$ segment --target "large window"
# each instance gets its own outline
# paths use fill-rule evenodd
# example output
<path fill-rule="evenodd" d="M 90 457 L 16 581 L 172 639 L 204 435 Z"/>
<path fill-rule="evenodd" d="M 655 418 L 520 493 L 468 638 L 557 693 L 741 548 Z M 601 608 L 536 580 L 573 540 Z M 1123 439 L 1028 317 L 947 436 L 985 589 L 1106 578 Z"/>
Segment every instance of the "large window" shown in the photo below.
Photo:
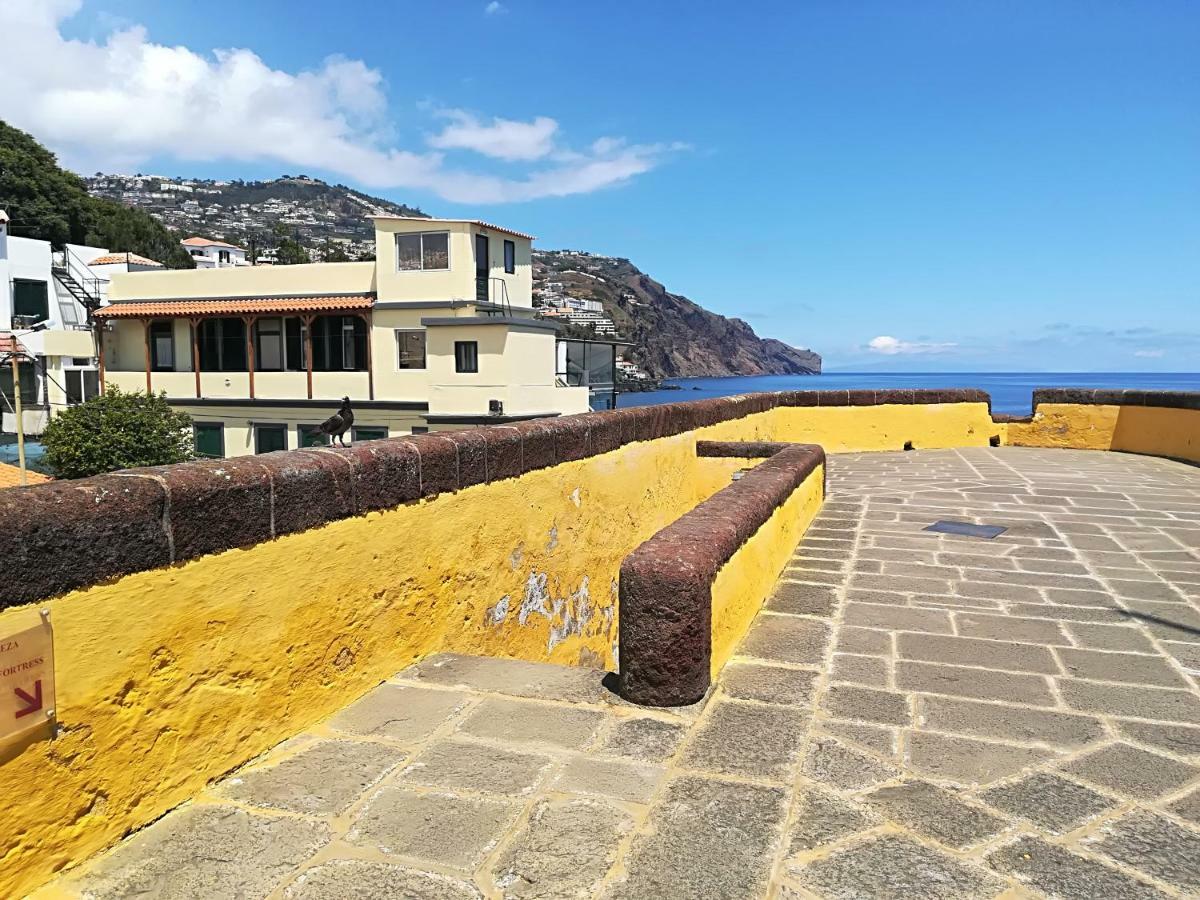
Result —
<path fill-rule="evenodd" d="M 363 319 L 356 316 L 322 316 L 313 320 L 313 370 L 318 371 L 365 371 L 367 367 L 367 327 Z"/>
<path fill-rule="evenodd" d="M 37 322 L 41 322 L 49 319 L 49 306 L 47 282 L 38 280 L 13 279 L 13 315 L 17 317 L 27 317 Z"/>
<path fill-rule="evenodd" d="M 298 444 L 298 448 L 330 446 L 330 437 L 321 432 L 318 425 L 299 425 L 297 428 Z"/>
<path fill-rule="evenodd" d="M 306 367 L 304 355 L 304 324 L 298 317 L 260 319 L 255 324 L 255 359 L 256 371 L 303 371 Z"/>
<path fill-rule="evenodd" d="M 503 242 L 504 262 L 504 272 L 510 274 L 515 274 L 515 242 L 511 240 L 506 240 Z"/>
<path fill-rule="evenodd" d="M 174 371 L 175 365 L 173 322 L 169 320 L 158 320 L 150 323 L 150 332 L 151 366 L 154 371 Z"/>
<path fill-rule="evenodd" d="M 27 407 L 32 407 L 37 404 L 38 392 L 38 373 L 33 363 L 29 362 L 18 362 L 18 376 L 20 384 L 20 396 L 22 404 Z M 8 413 L 10 404 L 14 402 L 13 377 L 11 363 L 6 361 L 0 368 L 0 392 L 3 396 L 0 400 L 0 410 Z"/>
<path fill-rule="evenodd" d="M 388 435 L 388 428 L 385 426 L 356 426 L 352 426 L 352 436 L 354 442 L 363 441 L 385 439 Z"/>
<path fill-rule="evenodd" d="M 255 452 L 259 454 L 283 450 L 287 449 L 286 425 L 280 424 L 260 424 L 254 426 Z"/>
<path fill-rule="evenodd" d="M 456 373 L 478 373 L 478 345 L 476 341 L 455 341 L 455 355 Z"/>
<path fill-rule="evenodd" d="M 194 443 L 196 455 L 201 458 L 212 458 L 219 459 L 225 457 L 224 442 L 224 425 L 220 423 L 195 422 L 193 427 L 194 431 Z"/>
<path fill-rule="evenodd" d="M 248 371 L 246 348 L 246 336 L 245 323 L 241 318 L 207 318 L 200 323 L 198 338 L 201 371 Z"/>
<path fill-rule="evenodd" d="M 425 232 L 423 233 L 401 234 L 396 235 L 397 267 L 400 271 L 449 270 L 449 232 Z"/>
<path fill-rule="evenodd" d="M 422 330 L 399 330 L 395 331 L 398 350 L 398 368 L 402 370 L 409 369 L 426 369 L 426 333 Z"/>
<path fill-rule="evenodd" d="M 64 374 L 64 387 L 66 392 L 68 405 L 77 405 L 99 395 L 99 372 L 94 369 L 65 369 Z"/>

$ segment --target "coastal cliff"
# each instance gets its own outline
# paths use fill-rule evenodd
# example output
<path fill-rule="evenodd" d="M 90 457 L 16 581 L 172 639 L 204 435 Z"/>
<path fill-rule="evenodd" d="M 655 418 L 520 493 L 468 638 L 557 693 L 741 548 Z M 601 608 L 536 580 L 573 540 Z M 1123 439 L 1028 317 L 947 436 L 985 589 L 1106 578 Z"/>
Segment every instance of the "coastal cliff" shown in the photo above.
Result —
<path fill-rule="evenodd" d="M 626 355 L 653 378 L 782 374 L 819 374 L 822 358 L 812 350 L 797 348 L 775 339 L 759 337 L 747 322 L 710 312 L 684 296 L 672 293 L 625 258 L 601 256 L 580 251 L 534 251 L 535 291 L 551 291 L 580 299 L 597 301 L 612 320 L 620 337 L 633 343 Z M 576 336 L 594 336 L 588 329 L 572 325 L 570 333 Z"/>

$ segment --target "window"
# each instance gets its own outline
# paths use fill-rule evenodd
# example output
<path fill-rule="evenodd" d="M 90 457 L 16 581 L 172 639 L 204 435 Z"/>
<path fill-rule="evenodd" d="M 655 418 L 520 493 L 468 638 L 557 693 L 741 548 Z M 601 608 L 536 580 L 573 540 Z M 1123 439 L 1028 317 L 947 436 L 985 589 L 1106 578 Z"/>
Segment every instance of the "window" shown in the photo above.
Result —
<path fill-rule="evenodd" d="M 355 316 L 320 316 L 313 321 L 313 370 L 318 371 L 365 371 L 367 354 L 367 327 L 362 318 Z"/>
<path fill-rule="evenodd" d="M 318 425 L 300 425 L 297 428 L 298 444 L 298 448 L 314 447 L 330 446 L 330 437 L 320 432 Z"/>
<path fill-rule="evenodd" d="M 65 382 L 64 386 L 66 391 L 68 405 L 77 405 L 99 395 L 99 372 L 94 369 L 65 369 L 64 374 Z"/>
<path fill-rule="evenodd" d="M 258 320 L 255 324 L 255 366 L 257 371 L 303 371 L 306 367 L 304 356 L 303 323 L 299 318 L 270 318 Z"/>
<path fill-rule="evenodd" d="M 449 270 L 449 232 L 426 232 L 424 233 L 400 234 L 396 235 L 397 261 L 397 271 Z"/>
<path fill-rule="evenodd" d="M 43 281 L 23 279 L 13 279 L 13 316 L 30 318 L 36 322 L 41 322 L 49 319 L 49 308 L 47 282 Z"/>
<path fill-rule="evenodd" d="M 227 250 L 218 250 L 218 261 L 222 263 L 230 263 L 230 252 Z"/>
<path fill-rule="evenodd" d="M 201 371 L 248 371 L 246 352 L 246 336 L 245 323 L 241 318 L 207 318 L 200 323 L 198 338 Z"/>
<path fill-rule="evenodd" d="M 34 407 L 37 403 L 38 391 L 38 375 L 33 363 L 29 362 L 18 362 L 18 377 L 20 384 L 20 396 L 22 404 L 27 407 Z M 3 396 L 0 400 L 0 410 L 7 412 L 14 398 L 13 383 L 13 376 L 11 364 L 7 362 L 0 367 L 0 392 Z"/>
<path fill-rule="evenodd" d="M 426 333 L 422 330 L 399 330 L 395 331 L 398 349 L 398 368 L 402 370 L 411 369 L 426 369 Z"/>
<path fill-rule="evenodd" d="M 259 454 L 283 450 L 287 449 L 286 425 L 281 424 L 254 425 L 255 453 Z"/>
<path fill-rule="evenodd" d="M 425 434 L 429 433 L 429 428 L 426 426 L 413 426 L 410 433 L 414 435 Z"/>
<path fill-rule="evenodd" d="M 478 346 L 476 341 L 455 341 L 455 361 L 457 373 L 478 373 Z"/>
<path fill-rule="evenodd" d="M 352 426 L 352 438 L 354 442 L 385 439 L 388 435 L 388 429 L 384 426 Z"/>
<path fill-rule="evenodd" d="M 158 320 L 150 323 L 149 332 L 151 355 L 151 366 L 154 371 L 173 371 L 175 367 L 173 324 L 172 320 Z"/>
<path fill-rule="evenodd" d="M 224 425 L 220 423 L 211 423 L 195 422 L 193 427 L 195 452 L 198 457 L 217 459 L 224 458 Z"/>
<path fill-rule="evenodd" d="M 515 242 L 510 240 L 503 241 L 504 263 L 504 271 L 508 274 L 515 274 Z"/>

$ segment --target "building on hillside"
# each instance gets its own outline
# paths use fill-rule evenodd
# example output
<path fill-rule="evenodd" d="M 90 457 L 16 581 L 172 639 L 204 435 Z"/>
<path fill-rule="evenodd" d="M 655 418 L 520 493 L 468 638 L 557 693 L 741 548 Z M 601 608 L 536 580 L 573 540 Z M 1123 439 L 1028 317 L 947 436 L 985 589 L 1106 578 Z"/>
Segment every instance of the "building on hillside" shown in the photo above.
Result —
<path fill-rule="evenodd" d="M 94 332 L 88 318 L 90 310 L 104 304 L 110 278 L 116 273 L 161 268 L 159 264 L 134 255 L 112 254 L 105 248 L 70 245 L 55 252 L 49 242 L 9 235 L 7 214 L 0 210 L 0 332 L 15 335 L 24 349 L 18 366 L 24 431 L 30 435 L 40 434 L 54 412 L 98 394 L 99 378 Z M 10 433 L 16 431 L 13 376 L 10 365 L 0 370 L 0 431 Z"/>
<path fill-rule="evenodd" d="M 179 242 L 191 256 L 197 268 L 218 268 L 244 266 L 250 265 L 246 250 L 229 243 L 196 236 L 191 236 Z"/>
<path fill-rule="evenodd" d="M 111 304 L 102 310 L 102 382 L 130 390 L 165 391 L 172 405 L 194 417 L 200 451 L 211 456 L 233 456 L 323 443 L 314 427 L 337 410 L 341 397 L 350 396 L 356 416 L 352 438 L 363 439 L 499 423 L 588 411 L 588 386 L 570 385 L 557 376 L 557 324 L 537 318 L 532 303 L 531 236 L 475 220 L 374 216 L 375 261 L 168 271 L 116 276 L 110 291 Z"/>

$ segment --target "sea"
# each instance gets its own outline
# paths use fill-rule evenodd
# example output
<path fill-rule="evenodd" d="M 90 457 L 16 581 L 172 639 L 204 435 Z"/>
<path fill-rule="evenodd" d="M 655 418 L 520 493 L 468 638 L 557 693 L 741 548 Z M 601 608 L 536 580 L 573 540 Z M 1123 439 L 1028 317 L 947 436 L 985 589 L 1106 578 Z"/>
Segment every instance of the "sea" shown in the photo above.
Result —
<path fill-rule="evenodd" d="M 935 389 L 972 388 L 986 391 L 992 397 L 992 412 L 1019 415 L 1030 415 L 1033 389 L 1048 387 L 1193 391 L 1200 391 L 1200 373 L 879 373 L 859 373 L 839 372 L 811 376 L 787 375 L 670 379 L 663 383 L 679 389 L 622 393 L 617 404 L 622 408 L 766 391 L 799 390 L 884 389 Z"/>

